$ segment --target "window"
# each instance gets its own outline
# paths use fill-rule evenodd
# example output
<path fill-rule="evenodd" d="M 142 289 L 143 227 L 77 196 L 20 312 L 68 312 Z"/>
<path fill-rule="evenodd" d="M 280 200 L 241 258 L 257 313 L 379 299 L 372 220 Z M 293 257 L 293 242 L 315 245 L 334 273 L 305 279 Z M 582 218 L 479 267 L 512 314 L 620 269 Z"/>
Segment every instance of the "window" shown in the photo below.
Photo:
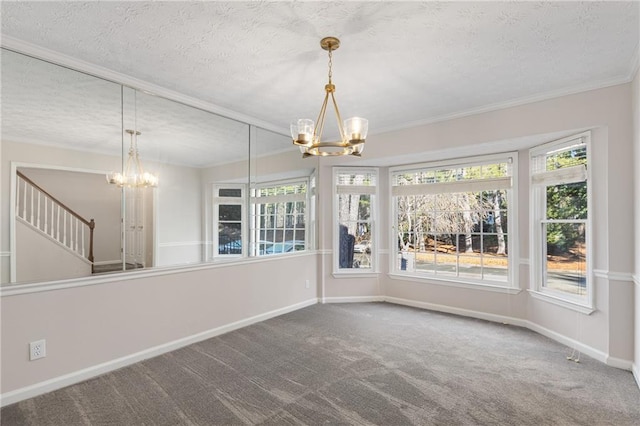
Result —
<path fill-rule="evenodd" d="M 231 186 L 214 186 L 214 195 L 213 199 L 214 217 L 213 237 L 214 245 L 214 256 L 221 256 L 232 255 L 239 256 L 243 254 L 243 245 L 242 243 L 244 234 L 243 219 L 245 217 L 244 186 L 240 185 Z"/>
<path fill-rule="evenodd" d="M 377 185 L 377 169 L 352 169 L 334 168 L 334 186 L 336 190 L 334 210 L 337 224 L 334 234 L 334 270 L 344 272 L 371 272 L 375 270 L 375 237 L 374 226 Z"/>
<path fill-rule="evenodd" d="M 308 179 L 277 183 L 263 184 L 253 189 L 252 204 L 252 238 L 250 256 L 259 256 L 294 252 L 306 250 L 306 211 Z"/>
<path fill-rule="evenodd" d="M 591 289 L 589 275 L 589 208 L 590 200 L 589 189 L 588 156 L 590 135 L 586 133 L 543 145 L 531 150 L 530 155 L 531 164 L 532 228 L 532 282 L 535 290 L 545 295 L 588 307 L 592 306 Z"/>
<path fill-rule="evenodd" d="M 497 286 L 515 286 L 515 271 L 512 217 L 515 213 L 513 184 L 514 168 L 517 163 L 517 153 L 506 154 L 407 167 L 395 167 L 390 170 L 391 178 L 393 214 L 394 221 L 391 239 L 394 243 L 392 272 L 399 274 L 440 279 L 464 283 Z"/>

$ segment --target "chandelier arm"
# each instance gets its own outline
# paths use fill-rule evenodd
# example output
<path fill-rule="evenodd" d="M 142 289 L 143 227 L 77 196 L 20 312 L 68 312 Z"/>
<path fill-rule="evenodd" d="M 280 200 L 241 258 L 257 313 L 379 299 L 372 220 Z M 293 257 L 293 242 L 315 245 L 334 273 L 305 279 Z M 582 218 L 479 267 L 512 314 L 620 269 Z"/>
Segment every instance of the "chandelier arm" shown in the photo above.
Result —
<path fill-rule="evenodd" d="M 338 127 L 340 134 L 341 142 L 344 143 L 347 139 L 343 127 L 343 123 L 336 100 L 335 99 L 334 92 L 331 93 L 331 98 L 333 103 L 336 116 L 337 120 Z"/>
<path fill-rule="evenodd" d="M 141 162 L 139 158 L 139 154 L 136 150 L 136 154 L 135 158 L 137 170 L 138 180 L 140 180 L 144 174 L 144 170 L 143 170 Z"/>
<path fill-rule="evenodd" d="M 132 166 L 131 165 L 132 160 L 131 149 L 129 152 L 129 155 L 126 162 L 125 171 L 123 178 L 124 179 L 126 179 L 131 174 L 131 170 Z"/>
<path fill-rule="evenodd" d="M 326 110 L 328 102 L 329 92 L 327 91 L 319 114 L 316 122 L 316 126 L 314 130 L 314 134 L 313 143 L 320 142 L 322 137 L 326 114 Z"/>
<path fill-rule="evenodd" d="M 136 131 L 135 142 L 135 158 L 137 169 L 138 178 L 139 182 L 141 180 L 143 175 L 144 175 L 144 171 L 139 156 L 139 151 L 137 145 L 137 133 Z"/>

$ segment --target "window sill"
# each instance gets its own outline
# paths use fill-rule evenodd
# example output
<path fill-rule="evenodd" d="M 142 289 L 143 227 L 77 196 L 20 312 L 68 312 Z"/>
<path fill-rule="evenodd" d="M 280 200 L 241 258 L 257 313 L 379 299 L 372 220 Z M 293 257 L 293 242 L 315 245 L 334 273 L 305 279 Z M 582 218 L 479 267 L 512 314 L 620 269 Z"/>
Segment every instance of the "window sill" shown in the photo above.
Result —
<path fill-rule="evenodd" d="M 391 273 L 388 274 L 389 278 L 407 281 L 418 281 L 436 285 L 472 289 L 477 290 L 488 291 L 511 294 L 519 294 L 522 290 L 522 289 L 505 285 L 497 285 L 485 283 L 473 282 L 466 282 L 458 280 L 432 277 L 417 275 Z"/>
<path fill-rule="evenodd" d="M 541 300 L 553 304 L 588 315 L 589 315 L 597 310 L 592 306 L 580 303 L 557 296 L 551 294 L 529 289 L 528 291 L 531 296 L 536 299 Z"/>
<path fill-rule="evenodd" d="M 335 272 L 335 270 L 332 274 L 333 277 L 337 279 L 362 278 L 378 278 L 379 273 L 374 271 L 358 272 L 354 271 L 353 272 L 349 271 L 343 271 Z"/>

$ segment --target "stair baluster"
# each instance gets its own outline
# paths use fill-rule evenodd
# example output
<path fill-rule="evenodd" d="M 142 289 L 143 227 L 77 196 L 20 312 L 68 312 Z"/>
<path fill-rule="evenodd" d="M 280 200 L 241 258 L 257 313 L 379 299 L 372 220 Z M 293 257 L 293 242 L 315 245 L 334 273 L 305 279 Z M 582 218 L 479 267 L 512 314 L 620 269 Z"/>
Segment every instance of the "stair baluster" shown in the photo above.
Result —
<path fill-rule="evenodd" d="M 93 264 L 94 258 L 93 253 L 94 233 L 95 223 L 94 219 L 87 220 L 61 202 L 22 173 L 17 171 L 18 178 L 16 182 L 17 193 L 15 211 L 17 217 L 78 254 L 91 262 L 93 272 Z M 88 239 L 84 229 L 89 229 Z M 88 244 L 88 256 L 86 254 Z"/>

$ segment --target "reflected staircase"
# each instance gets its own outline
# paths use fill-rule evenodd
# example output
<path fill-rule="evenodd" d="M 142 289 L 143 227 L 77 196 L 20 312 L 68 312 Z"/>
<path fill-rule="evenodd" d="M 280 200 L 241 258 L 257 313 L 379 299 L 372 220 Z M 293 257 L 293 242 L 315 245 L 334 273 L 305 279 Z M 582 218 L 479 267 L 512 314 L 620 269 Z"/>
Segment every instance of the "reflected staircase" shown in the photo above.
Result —
<path fill-rule="evenodd" d="M 61 245 L 78 256 L 87 259 L 91 265 L 91 272 L 94 273 L 94 263 L 93 244 L 95 223 L 94 219 L 87 220 L 35 183 L 21 172 L 17 171 L 16 205 L 15 209 L 16 218 Z"/>

